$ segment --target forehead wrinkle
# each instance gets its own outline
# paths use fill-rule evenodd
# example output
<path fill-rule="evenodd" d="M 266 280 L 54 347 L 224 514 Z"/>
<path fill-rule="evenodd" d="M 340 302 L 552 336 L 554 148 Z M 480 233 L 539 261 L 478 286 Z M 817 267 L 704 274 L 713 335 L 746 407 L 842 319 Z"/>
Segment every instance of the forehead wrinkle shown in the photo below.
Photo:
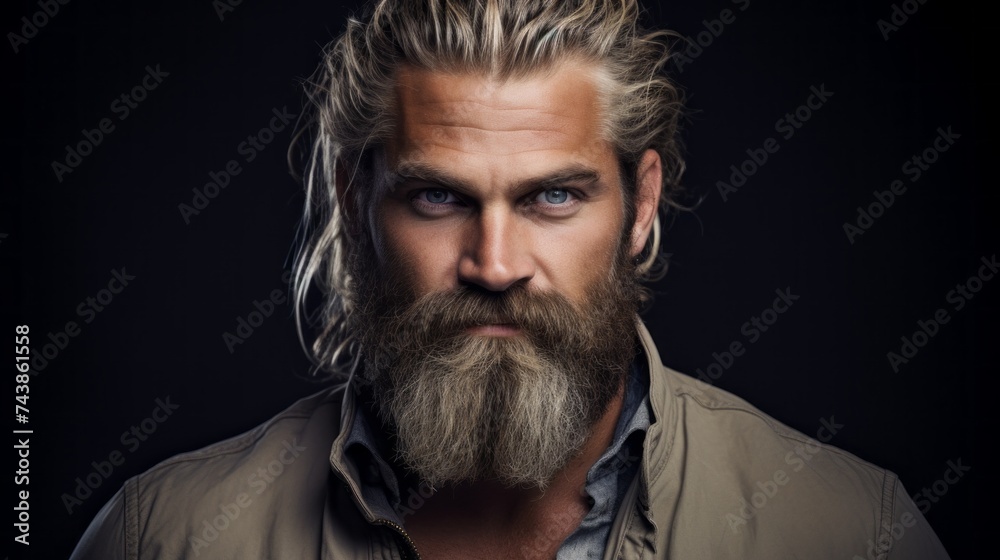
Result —
<path fill-rule="evenodd" d="M 539 135 L 543 134 L 547 135 L 552 134 L 568 136 L 566 132 L 556 127 L 548 128 L 504 128 L 486 127 L 469 124 L 437 123 L 432 123 L 426 122 L 424 123 L 414 123 L 418 125 L 434 128 L 463 129 L 467 129 L 491 133 L 516 133 L 520 132 L 528 134 Z"/>
<path fill-rule="evenodd" d="M 534 106 L 509 104 L 506 106 L 497 102 L 484 102 L 473 99 L 463 98 L 436 100 L 438 101 L 422 98 L 417 98 L 418 103 L 425 105 L 449 105 L 453 104 L 462 105 L 475 105 L 481 107 L 503 111 L 514 111 L 537 110 Z"/>
<path fill-rule="evenodd" d="M 462 100 L 460 101 L 447 101 L 427 102 L 422 104 L 428 106 L 440 106 L 459 105 L 457 109 L 441 111 L 434 115 L 437 121 L 421 119 L 419 115 L 409 114 L 404 116 L 404 121 L 412 119 L 410 125 L 429 126 L 446 126 L 472 128 L 489 131 L 506 132 L 504 131 L 533 130 L 528 127 L 516 126 L 512 128 L 499 128 L 495 126 L 477 126 L 473 124 L 460 124 L 464 121 L 481 122 L 485 121 L 494 122 L 499 118 L 515 120 L 519 113 L 525 113 L 523 120 L 535 130 L 565 134 L 562 130 L 564 126 L 555 121 L 576 117 L 564 110 L 554 109 L 544 106 L 533 106 L 503 107 L 472 101 Z M 463 105 L 471 105 L 488 109 L 486 112 L 466 107 Z M 492 111 L 504 113 L 503 117 L 496 115 L 490 115 L 488 111 Z M 599 129 L 602 123 L 596 123 Z"/>
<path fill-rule="evenodd" d="M 541 152 L 551 152 L 554 150 L 550 147 L 538 148 L 520 148 L 515 151 L 503 152 L 499 152 L 493 149 L 475 150 L 466 148 L 460 149 L 442 145 L 438 145 L 433 149 L 441 149 L 471 155 L 477 155 L 490 156 L 497 158 L 508 157 L 523 154 L 529 154 Z M 433 145 L 422 148 L 425 150 Z M 405 150 L 401 153 L 405 154 L 407 151 Z"/>
<path fill-rule="evenodd" d="M 565 64 L 553 65 L 547 69 L 521 78 L 498 80 L 485 76 L 480 77 L 480 87 L 470 88 L 461 83 L 464 79 L 477 77 L 475 72 L 449 74 L 422 70 L 418 68 L 404 67 L 397 79 L 397 96 L 406 97 L 411 104 L 430 106 L 455 105 L 459 108 L 452 112 L 457 113 L 466 105 L 502 112 L 527 111 L 559 117 L 567 117 L 566 111 L 559 111 L 564 107 L 568 109 L 582 102 L 593 107 L 596 112 L 605 113 L 607 105 L 604 69 L 584 61 L 566 60 Z M 540 104 L 535 92 L 541 83 L 546 82 L 559 72 L 571 71 L 575 68 L 581 70 L 585 81 L 593 87 L 593 92 L 585 92 L 578 89 L 572 90 L 574 101 L 563 106 L 555 107 Z M 453 86 L 435 84 L 430 87 L 420 87 L 420 83 L 428 74 L 437 76 Z M 467 109 L 468 113 L 479 114 L 479 110 Z M 575 72 L 572 76 L 580 76 L 581 72 Z M 578 99 L 581 94 L 586 99 Z"/>
<path fill-rule="evenodd" d="M 453 173 L 460 173 L 478 186 L 495 182 L 483 176 L 489 166 L 489 174 L 506 183 L 518 181 L 517 171 L 523 170 L 536 175 L 544 175 L 548 153 L 562 163 L 592 163 L 608 147 L 601 114 L 605 108 L 604 97 L 594 75 L 583 76 L 584 82 L 577 86 L 581 74 L 563 65 L 541 76 L 496 83 L 469 73 L 450 75 L 437 72 L 417 70 L 406 72 L 398 80 L 398 132 L 389 142 L 394 160 L 421 159 L 443 166 Z M 564 78 L 551 81 L 559 72 L 571 72 Z M 530 168 L 521 168 L 522 163 L 530 163 Z M 531 160 L 520 160 L 525 155 Z"/>

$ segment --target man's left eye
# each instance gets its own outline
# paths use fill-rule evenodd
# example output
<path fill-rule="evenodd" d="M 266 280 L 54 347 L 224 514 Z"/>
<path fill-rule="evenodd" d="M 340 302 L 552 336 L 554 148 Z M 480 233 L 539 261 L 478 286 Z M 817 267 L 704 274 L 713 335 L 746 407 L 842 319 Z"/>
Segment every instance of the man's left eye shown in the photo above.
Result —
<path fill-rule="evenodd" d="M 566 189 L 550 189 L 540 192 L 536 198 L 537 202 L 542 202 L 547 204 L 560 205 L 569 201 L 571 195 Z"/>

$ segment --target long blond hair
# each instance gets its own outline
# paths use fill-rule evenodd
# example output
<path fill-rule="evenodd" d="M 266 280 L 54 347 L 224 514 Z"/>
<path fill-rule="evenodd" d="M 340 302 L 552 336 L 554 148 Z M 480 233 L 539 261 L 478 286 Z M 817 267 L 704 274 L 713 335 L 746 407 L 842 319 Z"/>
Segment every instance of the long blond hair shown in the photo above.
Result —
<path fill-rule="evenodd" d="M 307 83 L 309 106 L 290 153 L 290 157 L 306 142 L 311 142 L 304 155 L 305 205 L 301 238 L 293 269 L 292 298 L 300 339 L 317 366 L 335 376 L 352 373 L 361 353 L 349 324 L 353 300 L 352 283 L 347 264 L 351 249 L 335 187 L 338 166 L 352 178 L 351 185 L 365 185 L 365 164 L 376 149 L 384 145 L 393 129 L 395 71 L 402 63 L 430 70 L 472 72 L 500 80 L 525 76 L 570 58 L 593 62 L 600 70 L 606 110 L 605 134 L 618 155 L 624 172 L 634 174 L 639 156 L 648 148 L 658 151 L 663 167 L 661 206 L 636 271 L 640 280 L 655 280 L 666 271 L 666 260 L 660 256 L 661 223 L 671 208 L 679 208 L 680 180 L 684 167 L 678 135 L 678 124 L 683 105 L 681 92 L 663 71 L 670 53 L 668 31 L 643 32 L 638 23 L 640 9 L 636 0 L 378 0 L 364 19 L 349 18 L 345 32 L 325 48 L 321 65 Z M 315 284 L 324 298 L 314 317 L 306 317 L 306 294 Z M 319 332 L 310 346 L 304 342 L 303 324 L 318 327 Z M 353 187 L 360 206 L 370 203 L 371 189 Z M 634 205 L 635 181 L 625 179 L 628 203 Z"/>

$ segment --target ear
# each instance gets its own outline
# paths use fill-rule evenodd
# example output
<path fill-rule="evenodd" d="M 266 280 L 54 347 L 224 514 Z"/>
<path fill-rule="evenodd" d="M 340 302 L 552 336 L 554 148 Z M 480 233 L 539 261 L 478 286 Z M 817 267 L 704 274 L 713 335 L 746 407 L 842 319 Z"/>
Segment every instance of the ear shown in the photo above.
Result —
<path fill-rule="evenodd" d="M 356 211 L 357 207 L 350 178 L 347 167 L 347 163 L 343 158 L 338 158 L 335 164 L 335 187 L 338 205 L 345 225 L 348 229 L 349 235 L 354 236 L 360 232 L 358 225 L 358 216 Z"/>
<path fill-rule="evenodd" d="M 660 156 L 655 150 L 647 149 L 643 154 L 637 167 L 637 185 L 635 222 L 633 226 L 631 239 L 630 256 L 634 258 L 639 255 L 644 247 L 651 232 L 658 209 L 662 186 L 662 169 Z"/>

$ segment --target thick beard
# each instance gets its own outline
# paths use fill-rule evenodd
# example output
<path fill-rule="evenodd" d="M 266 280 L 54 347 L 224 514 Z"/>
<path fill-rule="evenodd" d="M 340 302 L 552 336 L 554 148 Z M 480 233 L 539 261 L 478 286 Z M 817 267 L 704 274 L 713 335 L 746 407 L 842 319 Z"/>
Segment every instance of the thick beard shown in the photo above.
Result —
<path fill-rule="evenodd" d="M 625 250 L 624 235 L 606 277 L 591 287 L 581 307 L 556 292 L 539 293 L 519 284 L 499 294 L 469 287 L 414 297 L 398 263 L 379 271 L 370 244 L 360 241 L 351 263 L 357 298 L 352 320 L 362 343 L 365 378 L 371 383 L 373 407 L 396 438 L 395 447 L 401 461 L 431 487 L 480 481 L 497 481 L 505 485 L 545 489 L 556 473 L 579 453 L 592 428 L 621 389 L 635 351 L 635 325 L 640 289 Z M 486 324 L 513 324 L 521 331 L 510 338 L 467 335 L 466 327 Z"/>

